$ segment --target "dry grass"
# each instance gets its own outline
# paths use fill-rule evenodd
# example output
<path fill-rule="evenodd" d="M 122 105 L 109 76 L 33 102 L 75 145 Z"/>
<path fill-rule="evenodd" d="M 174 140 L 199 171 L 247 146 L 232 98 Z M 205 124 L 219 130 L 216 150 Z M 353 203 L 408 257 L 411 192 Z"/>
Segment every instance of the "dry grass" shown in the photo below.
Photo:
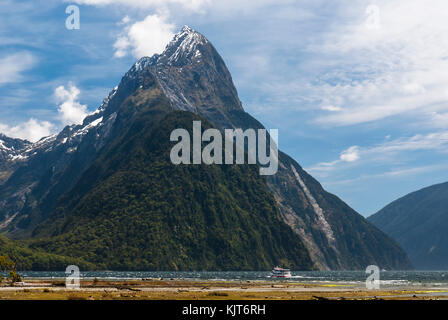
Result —
<path fill-rule="evenodd" d="M 28 280 L 26 288 L 0 288 L 0 299 L 17 300 L 197 300 L 324 300 L 328 299 L 335 300 L 358 299 L 398 299 L 402 300 L 431 299 L 437 298 L 437 291 L 434 296 L 414 296 L 414 294 L 423 294 L 431 291 L 405 290 L 381 290 L 369 291 L 361 288 L 334 286 L 328 284 L 278 283 L 255 281 L 248 282 L 230 281 L 193 281 L 148 279 L 146 280 L 122 281 L 82 281 L 80 290 L 67 290 L 59 281 Z"/>

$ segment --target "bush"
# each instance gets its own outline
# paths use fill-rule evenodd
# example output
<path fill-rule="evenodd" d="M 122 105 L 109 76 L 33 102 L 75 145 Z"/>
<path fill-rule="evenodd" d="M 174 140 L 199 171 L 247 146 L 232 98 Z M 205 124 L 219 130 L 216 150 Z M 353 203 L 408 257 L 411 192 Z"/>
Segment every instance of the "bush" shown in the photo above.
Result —
<path fill-rule="evenodd" d="M 21 282 L 22 280 L 21 276 L 14 270 L 10 271 L 9 275 L 9 279 L 10 279 L 12 283 Z"/>

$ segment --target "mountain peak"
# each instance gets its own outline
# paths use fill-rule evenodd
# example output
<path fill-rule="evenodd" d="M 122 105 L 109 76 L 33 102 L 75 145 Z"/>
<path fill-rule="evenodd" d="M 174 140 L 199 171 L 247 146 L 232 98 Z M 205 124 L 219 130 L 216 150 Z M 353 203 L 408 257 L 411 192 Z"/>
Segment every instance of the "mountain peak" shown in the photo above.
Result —
<path fill-rule="evenodd" d="M 187 25 L 184 25 L 181 30 L 181 32 L 191 32 L 189 33 L 193 32 L 197 32 L 195 30 L 191 28 Z"/>
<path fill-rule="evenodd" d="M 200 61 L 200 58 L 203 54 L 205 46 L 210 43 L 205 36 L 186 25 L 184 25 L 180 31 L 174 35 L 173 39 L 169 43 L 161 54 L 155 54 L 152 56 L 145 56 L 139 59 L 128 72 L 128 75 L 132 77 L 137 73 L 147 68 L 148 66 L 153 65 L 163 64 L 180 66 L 191 63 L 193 60 Z"/>
<path fill-rule="evenodd" d="M 145 81 L 151 78 L 157 82 L 174 109 L 188 111 L 201 114 L 206 117 L 206 113 L 225 113 L 231 110 L 237 110 L 244 111 L 232 78 L 223 60 L 210 41 L 204 35 L 185 25 L 173 38 L 162 53 L 140 58 L 125 75 L 119 85 L 104 102 L 100 109 L 105 110 L 103 117 L 107 118 L 118 109 L 122 101 L 138 88 L 146 88 Z M 229 121 L 222 121 L 229 125 Z M 226 119 L 225 114 L 221 118 Z"/>
<path fill-rule="evenodd" d="M 188 26 L 184 26 L 179 33 L 178 32 L 167 46 L 165 50 L 160 56 L 159 60 L 165 60 L 169 64 L 176 64 L 179 62 L 189 62 L 193 59 L 198 58 L 202 55 L 202 48 L 210 42 L 201 34 Z"/>

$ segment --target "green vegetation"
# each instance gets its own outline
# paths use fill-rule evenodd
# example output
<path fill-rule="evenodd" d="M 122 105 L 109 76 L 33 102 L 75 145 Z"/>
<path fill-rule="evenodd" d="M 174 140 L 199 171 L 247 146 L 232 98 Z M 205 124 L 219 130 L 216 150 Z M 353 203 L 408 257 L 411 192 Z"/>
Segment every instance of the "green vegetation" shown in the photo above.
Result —
<path fill-rule="evenodd" d="M 16 264 L 7 256 L 0 256 L 0 272 L 5 272 L 5 271 L 9 272 L 9 277 L 8 277 L 11 282 L 12 283 L 21 281 L 21 279 L 16 270 Z M 4 276 L 0 275 L 0 283 L 3 281 L 3 277 Z"/>
<path fill-rule="evenodd" d="M 446 270 L 448 266 L 448 239 L 447 235 L 448 223 L 448 182 L 433 185 L 411 193 L 401 198 L 394 201 L 367 219 L 398 242 L 404 249 L 407 253 L 414 267 L 418 270 Z"/>
<path fill-rule="evenodd" d="M 66 267 L 71 264 L 75 264 L 85 269 L 92 268 L 92 264 L 87 263 L 81 259 L 46 253 L 41 250 L 28 248 L 25 243 L 18 241 L 12 241 L 0 235 L 0 267 L 1 271 L 8 271 L 24 270 L 47 271 L 55 270 L 60 271 L 65 270 Z M 10 266 L 12 262 L 13 268 Z"/>
<path fill-rule="evenodd" d="M 87 171 L 69 195 L 62 198 L 54 214 L 43 224 L 35 230 L 35 239 L 30 244 L 31 248 L 71 257 L 79 257 L 94 264 L 96 269 L 131 270 L 267 270 L 277 263 L 304 271 L 313 268 L 307 252 L 300 239 L 282 220 L 272 195 L 267 190 L 265 178 L 259 175 L 258 167 L 254 165 L 172 165 L 168 156 L 172 145 L 169 140 L 170 132 L 177 127 L 191 130 L 192 120 L 206 120 L 187 112 L 175 112 L 160 115 L 155 126 L 150 126 L 157 118 L 153 112 L 142 113 L 135 117 L 126 134 Z M 205 130 L 209 125 L 203 125 Z"/>

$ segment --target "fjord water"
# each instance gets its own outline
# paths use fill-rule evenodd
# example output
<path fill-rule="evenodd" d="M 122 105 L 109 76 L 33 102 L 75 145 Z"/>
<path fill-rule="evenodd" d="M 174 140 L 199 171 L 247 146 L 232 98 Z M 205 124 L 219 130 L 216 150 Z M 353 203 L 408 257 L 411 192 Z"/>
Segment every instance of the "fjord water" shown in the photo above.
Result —
<path fill-rule="evenodd" d="M 235 281 L 260 280 L 286 281 L 293 282 L 307 282 L 316 283 L 327 282 L 351 285 L 364 285 L 367 275 L 364 271 L 292 271 L 292 277 L 288 279 L 280 279 L 270 278 L 270 272 L 264 271 L 237 271 L 215 272 L 211 271 L 205 272 L 183 271 L 143 271 L 139 272 L 113 271 L 95 271 L 81 272 L 81 278 L 86 279 L 91 279 L 95 278 L 107 280 L 152 279 L 158 279 L 162 278 L 166 280 L 174 279 L 191 280 L 231 280 Z M 448 271 L 381 271 L 380 275 L 381 285 L 388 286 L 448 286 Z M 27 271 L 23 271 L 19 273 L 25 278 L 54 279 L 66 277 L 64 272 Z"/>

